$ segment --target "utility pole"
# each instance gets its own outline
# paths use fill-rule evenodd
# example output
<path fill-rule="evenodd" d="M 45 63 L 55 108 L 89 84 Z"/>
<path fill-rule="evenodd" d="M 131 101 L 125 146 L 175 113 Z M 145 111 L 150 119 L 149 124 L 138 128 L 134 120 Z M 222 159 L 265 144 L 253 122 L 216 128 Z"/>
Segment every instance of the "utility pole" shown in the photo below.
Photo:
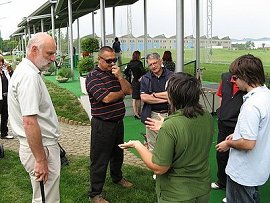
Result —
<path fill-rule="evenodd" d="M 207 39 L 206 44 L 205 50 L 206 48 L 206 62 L 208 63 L 212 63 L 212 18 L 213 20 L 212 11 L 212 2 L 213 4 L 212 0 L 207 0 L 207 37 L 206 35 Z"/>

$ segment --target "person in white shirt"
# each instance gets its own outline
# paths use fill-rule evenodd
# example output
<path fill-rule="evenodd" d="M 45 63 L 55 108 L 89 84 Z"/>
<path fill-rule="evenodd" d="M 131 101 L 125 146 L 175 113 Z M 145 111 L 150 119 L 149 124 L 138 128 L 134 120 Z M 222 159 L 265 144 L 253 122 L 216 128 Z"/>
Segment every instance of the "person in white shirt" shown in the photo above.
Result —
<path fill-rule="evenodd" d="M 45 196 L 46 202 L 56 203 L 60 202 L 59 184 L 60 180 L 60 150 L 57 142 L 59 135 L 59 125 L 55 110 L 52 103 L 51 99 L 45 84 L 41 76 L 41 71 L 46 71 L 55 60 L 56 44 L 53 38 L 46 33 L 37 33 L 29 40 L 26 50 L 26 56 L 16 68 L 10 81 L 8 95 L 8 107 L 10 119 L 10 123 L 14 134 L 19 139 L 20 145 L 19 154 L 21 162 L 25 169 L 29 174 L 31 181 L 33 191 L 32 202 L 41 202 L 42 198 L 41 193 L 42 184 L 44 184 Z"/>
<path fill-rule="evenodd" d="M 230 65 L 230 72 L 237 85 L 242 91 L 246 91 L 247 93 L 243 98 L 243 104 L 240 111 L 234 133 L 228 136 L 225 141 L 219 143 L 216 147 L 218 151 L 222 152 L 230 150 L 229 159 L 225 170 L 227 175 L 226 194 L 226 199 L 228 203 L 242 202 L 247 203 L 256 202 L 256 203 L 260 202 L 259 197 L 258 186 L 263 185 L 268 179 L 270 172 L 270 160 L 268 155 L 270 151 L 270 90 L 264 85 L 265 81 L 265 77 L 262 63 L 260 59 L 249 54 L 238 58 Z"/>

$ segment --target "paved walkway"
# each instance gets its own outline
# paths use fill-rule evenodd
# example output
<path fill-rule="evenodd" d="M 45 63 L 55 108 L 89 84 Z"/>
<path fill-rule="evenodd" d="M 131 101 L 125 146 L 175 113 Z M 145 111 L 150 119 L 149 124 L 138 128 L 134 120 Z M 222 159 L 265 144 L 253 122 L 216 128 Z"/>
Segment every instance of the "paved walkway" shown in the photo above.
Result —
<path fill-rule="evenodd" d="M 61 136 L 59 142 L 64 149 L 66 150 L 67 156 L 68 157 L 69 155 L 88 156 L 90 155 L 90 126 L 73 125 L 67 124 L 63 122 L 60 122 L 60 132 Z M 127 164 L 145 168 L 145 164 L 141 160 L 128 150 L 124 150 L 124 163 Z M 19 144 L 18 139 L 14 138 L 16 139 L 9 139 L 11 140 L 4 139 L 0 139 L 0 143 L 4 144 L 4 149 L 7 149 L 12 150 L 18 152 L 19 146 Z M 11 136 L 12 134 L 11 129 L 9 133 Z"/>

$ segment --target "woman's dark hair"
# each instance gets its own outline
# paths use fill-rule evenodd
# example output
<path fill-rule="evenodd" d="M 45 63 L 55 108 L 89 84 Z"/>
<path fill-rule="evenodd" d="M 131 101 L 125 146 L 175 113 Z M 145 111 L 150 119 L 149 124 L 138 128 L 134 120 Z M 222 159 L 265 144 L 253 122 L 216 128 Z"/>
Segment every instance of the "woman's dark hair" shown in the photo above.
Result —
<path fill-rule="evenodd" d="M 176 73 L 172 75 L 168 81 L 167 86 L 167 92 L 171 107 L 171 112 L 173 113 L 177 110 L 182 109 L 183 111 L 184 116 L 189 117 L 187 118 L 192 118 L 197 116 L 197 114 L 203 115 L 204 111 L 202 107 L 199 103 L 200 95 L 202 90 L 201 87 L 201 83 L 196 78 L 189 74 L 180 72 L 181 73 Z"/>
<path fill-rule="evenodd" d="M 263 86 L 265 82 L 265 76 L 264 72 L 263 65 L 260 59 L 250 54 L 245 55 L 241 56 L 232 62 L 229 70 L 231 74 L 235 75 L 248 84 L 249 86 L 254 87 L 257 85 L 259 85 Z"/>
<path fill-rule="evenodd" d="M 134 51 L 132 57 L 132 61 L 139 60 L 140 60 L 141 53 L 139 52 L 141 51 Z"/>
<path fill-rule="evenodd" d="M 172 61 L 172 56 L 171 51 L 164 51 L 164 53 L 162 59 L 164 61 Z"/>

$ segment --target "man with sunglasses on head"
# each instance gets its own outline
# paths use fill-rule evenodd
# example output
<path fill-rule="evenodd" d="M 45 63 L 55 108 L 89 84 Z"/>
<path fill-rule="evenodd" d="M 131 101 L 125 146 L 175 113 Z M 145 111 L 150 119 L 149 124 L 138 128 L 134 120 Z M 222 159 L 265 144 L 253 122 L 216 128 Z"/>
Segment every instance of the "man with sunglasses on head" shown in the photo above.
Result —
<path fill-rule="evenodd" d="M 102 194 L 102 190 L 105 182 L 107 167 L 110 164 L 110 174 L 113 182 L 120 185 L 125 188 L 129 188 L 133 186 L 133 184 L 123 178 L 121 169 L 123 162 L 123 150 L 118 147 L 118 145 L 124 142 L 124 130 L 123 119 L 125 115 L 125 108 L 124 101 L 125 95 L 129 95 L 133 92 L 130 84 L 123 76 L 120 69 L 116 64 L 117 60 L 114 50 L 108 46 L 103 46 L 98 53 L 98 66 L 88 74 L 86 81 L 86 87 L 91 105 L 91 112 L 92 116 L 91 123 L 91 146 L 90 157 L 91 161 L 90 172 L 90 179 L 91 185 L 90 194 L 91 202 L 98 203 L 109 203 L 104 198 Z"/>
<path fill-rule="evenodd" d="M 242 91 L 246 91 L 247 93 L 243 98 L 243 104 L 240 111 L 234 133 L 228 136 L 226 140 L 216 145 L 216 149 L 220 152 L 224 152 L 230 150 L 228 162 L 225 170 L 227 175 L 226 194 L 227 203 L 243 202 L 244 203 L 256 203 L 260 202 L 258 186 L 263 185 L 268 179 L 270 172 L 270 160 L 268 155 L 270 152 L 270 102 L 270 90 L 264 85 L 265 81 L 265 77 L 262 63 L 260 59 L 249 54 L 238 58 L 230 65 L 230 72 L 237 85 Z"/>
<path fill-rule="evenodd" d="M 172 72 L 162 66 L 162 62 L 159 53 L 151 53 L 146 57 L 149 70 L 146 74 L 142 76 L 141 83 L 141 90 L 140 88 L 141 95 L 141 99 L 144 103 L 141 116 L 141 121 L 145 124 L 146 119 L 147 117 L 155 119 L 160 119 L 159 115 L 160 116 L 164 117 L 168 116 L 168 98 L 167 93 L 165 87 L 167 81 L 172 74 Z M 157 138 L 157 132 L 151 130 L 146 127 L 146 136 L 148 148 L 151 152 L 154 149 Z"/>

